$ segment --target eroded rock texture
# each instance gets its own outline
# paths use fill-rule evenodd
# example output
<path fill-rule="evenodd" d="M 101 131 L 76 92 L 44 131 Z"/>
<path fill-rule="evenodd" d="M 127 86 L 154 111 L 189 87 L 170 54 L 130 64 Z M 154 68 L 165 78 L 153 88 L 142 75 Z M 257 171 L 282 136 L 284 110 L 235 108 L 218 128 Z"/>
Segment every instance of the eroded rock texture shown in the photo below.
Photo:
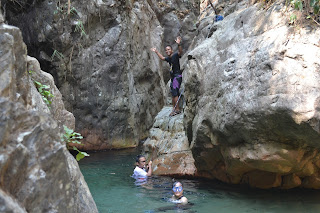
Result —
<path fill-rule="evenodd" d="M 320 114 L 319 107 L 320 94 L 319 75 L 319 63 L 320 49 L 318 45 L 320 30 L 311 26 L 302 28 L 298 31 L 288 23 L 283 3 L 277 3 L 265 10 L 258 4 L 246 7 L 241 7 L 248 2 L 239 2 L 235 11 L 224 17 L 224 21 L 208 23 L 198 30 L 198 40 L 194 41 L 196 47 L 188 53 L 188 64 L 184 74 L 186 103 L 185 114 L 185 127 L 191 146 L 197 169 L 198 175 L 221 180 L 230 183 L 245 183 L 254 187 L 265 188 L 277 187 L 288 188 L 300 186 L 310 188 L 320 188 L 319 163 L 320 132 L 319 125 Z"/>
<path fill-rule="evenodd" d="M 62 124 L 70 126 L 74 125 L 73 115 L 64 110 L 61 99 L 61 95 L 54 86 L 52 77 L 43 73 L 35 60 L 30 57 L 27 63 L 26 47 L 22 40 L 21 31 L 17 28 L 1 23 L 0 30 L 0 145 L 0 212 L 98 212 L 90 192 L 81 173 L 77 163 L 67 150 L 66 145 L 61 143 L 60 138 L 61 132 L 59 128 Z M 51 91 L 56 96 L 50 108 L 43 102 L 40 94 L 34 86 L 34 79 L 51 85 Z M 33 73 L 29 74 L 28 69 L 32 69 Z"/>
<path fill-rule="evenodd" d="M 165 44 L 173 44 L 176 36 L 181 35 L 184 40 L 183 49 L 187 49 L 195 32 L 194 20 L 197 16 L 199 6 L 198 1 L 165 1 L 141 0 L 137 1 L 91 0 L 71 1 L 70 12 L 68 16 L 67 1 L 46 1 L 3 1 L 9 23 L 19 27 L 22 31 L 24 39 L 28 47 L 29 54 L 38 59 L 42 68 L 53 75 L 65 102 L 66 108 L 76 116 L 76 130 L 82 133 L 85 138 L 85 149 L 98 150 L 110 148 L 118 148 L 136 146 L 139 139 L 145 138 L 153 123 L 154 118 L 164 105 L 164 95 L 167 91 L 165 85 L 169 78 L 166 65 L 160 62 L 156 55 L 150 51 L 151 46 L 163 51 Z M 26 22 L 33 24 L 22 24 Z"/>
<path fill-rule="evenodd" d="M 153 161 L 153 174 L 160 175 L 183 176 L 194 176 L 196 172 L 194 161 L 187 137 L 186 138 L 185 132 L 183 126 L 183 114 L 180 114 L 173 117 L 169 117 L 170 112 L 172 111 L 172 107 L 164 107 L 155 118 L 155 122 L 153 126 L 150 131 L 150 135 L 148 139 L 143 143 L 143 149 L 148 159 Z"/>

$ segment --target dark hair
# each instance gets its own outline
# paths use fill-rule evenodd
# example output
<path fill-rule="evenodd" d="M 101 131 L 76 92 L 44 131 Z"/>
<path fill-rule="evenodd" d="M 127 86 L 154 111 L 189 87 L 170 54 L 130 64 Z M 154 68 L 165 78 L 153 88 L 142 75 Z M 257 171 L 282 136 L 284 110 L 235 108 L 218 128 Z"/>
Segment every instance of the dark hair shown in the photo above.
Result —
<path fill-rule="evenodd" d="M 164 47 L 170 47 L 172 51 L 172 46 L 171 45 L 167 45 Z"/>
<path fill-rule="evenodd" d="M 140 158 L 145 157 L 144 155 L 137 155 L 136 158 L 136 162 L 139 162 Z"/>

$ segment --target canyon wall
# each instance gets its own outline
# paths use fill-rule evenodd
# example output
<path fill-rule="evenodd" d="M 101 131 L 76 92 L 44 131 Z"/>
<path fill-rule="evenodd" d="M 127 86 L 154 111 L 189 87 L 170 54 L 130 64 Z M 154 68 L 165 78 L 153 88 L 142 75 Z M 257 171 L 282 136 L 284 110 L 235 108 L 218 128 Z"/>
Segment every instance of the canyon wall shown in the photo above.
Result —
<path fill-rule="evenodd" d="M 27 56 L 27 49 L 22 39 L 21 31 L 16 27 L 3 24 L 4 20 L 0 12 L 0 140 L 0 194 L 1 212 L 98 212 L 97 208 L 76 161 L 66 148 L 66 144 L 62 143 L 60 137 L 63 133 L 61 129 L 62 125 L 74 128 L 74 116 L 64 108 L 60 93 L 55 86 L 51 75 L 42 71 L 37 60 Z M 36 81 L 44 85 L 50 86 L 50 92 L 55 96 L 50 98 L 52 104 L 47 104 L 36 85 Z"/>
<path fill-rule="evenodd" d="M 167 92 L 166 84 L 169 79 L 168 66 L 161 62 L 154 53 L 150 51 L 150 47 L 155 47 L 164 53 L 164 45 L 169 44 L 175 44 L 174 39 L 180 34 L 183 38 L 185 51 L 189 47 L 195 31 L 195 21 L 199 12 L 199 1 L 156 1 L 152 0 L 144 1 L 123 0 L 119 1 L 110 0 L 106 1 L 95 0 L 85 1 L 71 1 L 70 10 L 68 15 L 68 4 L 66 0 L 58 1 L 3 1 L 2 6 L 6 12 L 7 22 L 21 29 L 24 40 L 28 47 L 28 54 L 38 59 L 42 68 L 53 75 L 56 83 L 63 96 L 66 108 L 73 113 L 76 119 L 76 130 L 84 136 L 82 149 L 95 150 L 130 147 L 136 146 L 139 140 L 147 137 L 148 131 L 152 126 L 154 118 L 164 105 L 165 101 L 164 97 Z M 173 45 L 174 49 L 178 48 Z"/>
<path fill-rule="evenodd" d="M 320 160 L 319 149 L 320 145 L 319 112 L 320 91 L 319 78 L 319 58 L 320 54 L 319 41 L 319 29 L 313 21 L 301 23 L 300 26 L 289 24 L 290 15 L 298 12 L 292 9 L 287 10 L 283 2 L 277 2 L 271 5 L 265 5 L 258 3 L 253 5 L 247 1 L 231 2 L 224 10 L 232 8 L 233 12 L 227 14 L 221 13 L 224 17 L 223 21 L 214 22 L 214 16 L 204 16 L 198 25 L 198 33 L 187 56 L 188 60 L 184 73 L 186 105 L 185 110 L 185 128 L 197 169 L 197 176 L 216 178 L 225 182 L 236 184 L 241 183 L 260 188 L 282 187 L 287 189 L 295 187 L 320 188 Z"/>

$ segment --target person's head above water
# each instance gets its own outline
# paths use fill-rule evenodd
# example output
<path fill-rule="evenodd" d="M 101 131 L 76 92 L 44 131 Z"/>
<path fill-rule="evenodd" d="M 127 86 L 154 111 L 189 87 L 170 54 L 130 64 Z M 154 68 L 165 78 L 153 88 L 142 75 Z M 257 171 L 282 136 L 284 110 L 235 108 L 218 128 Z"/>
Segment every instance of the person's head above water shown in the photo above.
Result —
<path fill-rule="evenodd" d="M 176 198 L 181 198 L 179 197 L 183 196 L 183 188 L 181 183 L 179 182 L 175 182 L 174 184 L 173 182 L 173 186 L 172 189 L 173 193 Z"/>
<path fill-rule="evenodd" d="M 179 182 L 175 182 L 174 184 L 173 182 L 172 192 L 173 190 L 173 195 L 172 200 L 175 202 L 183 204 L 187 204 L 188 203 L 188 199 L 184 196 L 183 195 L 183 188 L 181 183 Z"/>
<path fill-rule="evenodd" d="M 144 155 L 137 155 L 136 160 L 136 165 L 141 168 L 145 168 L 146 166 L 146 159 Z"/>
<path fill-rule="evenodd" d="M 152 161 L 150 160 L 148 164 L 146 164 L 146 160 L 145 156 L 141 155 L 137 155 L 136 160 L 135 158 L 136 163 L 136 167 L 134 171 L 134 176 L 151 176 L 152 174 Z"/>

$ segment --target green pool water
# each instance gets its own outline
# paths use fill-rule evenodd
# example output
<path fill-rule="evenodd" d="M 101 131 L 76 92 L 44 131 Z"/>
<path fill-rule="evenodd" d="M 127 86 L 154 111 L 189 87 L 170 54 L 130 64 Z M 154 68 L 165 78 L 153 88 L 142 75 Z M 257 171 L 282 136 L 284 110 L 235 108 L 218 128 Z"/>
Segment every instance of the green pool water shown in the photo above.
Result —
<path fill-rule="evenodd" d="M 155 176 L 149 179 L 147 184 L 140 186 L 135 186 L 135 180 L 131 177 L 134 167 L 134 162 L 135 156 L 140 153 L 138 149 L 128 149 L 130 150 L 110 151 L 90 153 L 90 157 L 86 157 L 79 162 L 80 168 L 89 187 L 100 213 L 129 213 L 178 212 L 193 213 L 191 212 L 207 213 L 211 212 L 224 213 L 241 212 L 252 213 L 263 212 L 267 213 L 276 212 L 283 213 L 320 212 L 320 191 L 314 190 L 304 190 L 300 189 L 290 190 L 261 190 L 251 189 L 245 186 L 231 185 L 226 184 L 216 181 L 184 179 L 175 179 L 168 177 Z M 184 189 L 184 194 L 192 204 L 182 208 L 177 206 L 169 201 L 171 195 L 171 184 L 176 180 L 182 182 Z"/>

